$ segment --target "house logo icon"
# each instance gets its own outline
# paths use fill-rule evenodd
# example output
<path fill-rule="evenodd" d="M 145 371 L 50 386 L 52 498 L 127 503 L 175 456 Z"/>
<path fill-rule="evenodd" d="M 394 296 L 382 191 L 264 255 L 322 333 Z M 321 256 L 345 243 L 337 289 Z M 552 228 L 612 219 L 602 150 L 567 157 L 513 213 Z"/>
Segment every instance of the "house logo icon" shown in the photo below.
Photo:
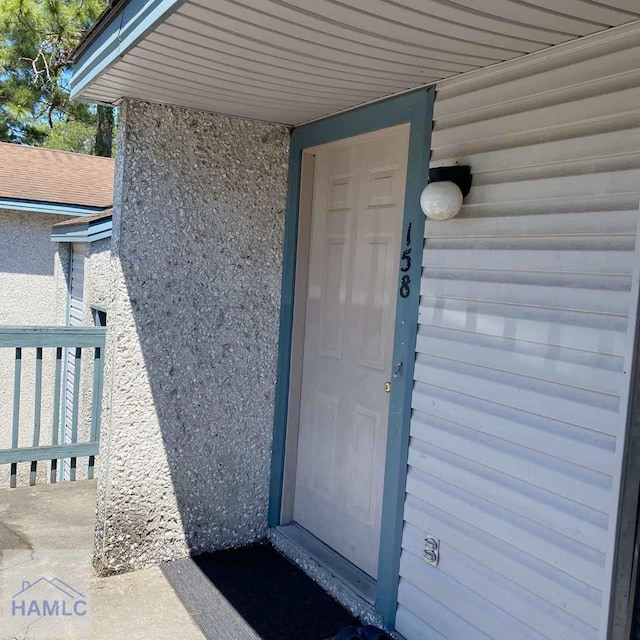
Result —
<path fill-rule="evenodd" d="M 15 618 L 29 619 L 46 617 L 71 618 L 81 618 L 87 615 L 87 600 L 83 594 L 58 578 L 42 577 L 33 582 L 23 581 L 21 590 L 14 594 L 11 601 L 11 615 Z"/>

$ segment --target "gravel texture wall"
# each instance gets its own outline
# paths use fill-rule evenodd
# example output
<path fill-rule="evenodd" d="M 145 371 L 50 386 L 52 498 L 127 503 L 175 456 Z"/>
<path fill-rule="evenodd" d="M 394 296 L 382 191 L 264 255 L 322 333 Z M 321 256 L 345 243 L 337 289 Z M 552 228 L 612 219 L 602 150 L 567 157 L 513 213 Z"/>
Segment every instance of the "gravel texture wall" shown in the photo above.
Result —
<path fill-rule="evenodd" d="M 111 239 L 107 238 L 84 245 L 84 288 L 83 292 L 84 306 L 83 322 L 85 326 L 94 326 L 94 317 L 91 305 L 96 305 L 102 308 L 106 307 L 110 296 L 110 289 L 112 282 L 110 253 Z M 94 353 L 92 349 L 88 349 L 83 352 L 81 375 L 78 430 L 80 442 L 89 441 L 90 437 L 93 400 L 93 378 L 94 370 L 93 363 Z M 85 479 L 88 475 L 88 458 L 82 458 L 78 460 L 77 479 Z M 99 455 L 94 462 L 94 477 L 98 477 L 101 471 Z M 66 245 L 60 244 L 61 249 Z"/>
<path fill-rule="evenodd" d="M 54 325 L 64 321 L 64 302 L 66 298 L 64 282 L 60 283 L 56 275 L 56 269 L 67 265 L 56 264 L 56 243 L 51 242 L 50 237 L 52 224 L 69 218 L 45 214 L 0 210 L 0 325 Z"/>
<path fill-rule="evenodd" d="M 106 306 L 110 297 L 111 275 L 110 248 L 112 239 L 106 238 L 88 244 L 85 255 L 85 288 L 84 295 L 88 303 L 85 309 L 85 324 L 93 325 L 93 317 L 91 311 L 91 305 Z"/>
<path fill-rule="evenodd" d="M 265 536 L 276 362 L 282 241 L 287 170 L 288 131 L 279 126 L 127 100 L 120 111 L 110 297 L 108 304 L 108 337 L 98 509 L 95 566 L 100 573 L 115 573 L 195 553 L 252 542 Z"/>

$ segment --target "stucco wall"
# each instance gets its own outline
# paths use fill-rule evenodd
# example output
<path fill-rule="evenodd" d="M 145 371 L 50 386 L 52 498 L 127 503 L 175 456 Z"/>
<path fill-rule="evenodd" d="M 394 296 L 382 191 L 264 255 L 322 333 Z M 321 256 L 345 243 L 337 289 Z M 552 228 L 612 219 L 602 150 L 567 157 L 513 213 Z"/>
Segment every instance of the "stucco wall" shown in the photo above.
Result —
<path fill-rule="evenodd" d="M 92 306 L 106 307 L 110 296 L 111 276 L 110 250 L 111 242 L 110 238 L 89 243 L 84 246 L 84 286 L 83 295 L 85 303 L 84 308 L 84 326 L 94 326 L 94 320 Z M 78 429 L 79 441 L 90 441 L 90 436 L 93 400 L 93 359 L 94 353 L 92 349 L 87 349 L 83 357 Z M 83 458 L 78 461 L 77 478 L 82 479 L 87 478 L 88 468 L 88 458 Z M 94 477 L 98 476 L 101 471 L 99 455 L 94 462 Z"/>
<path fill-rule="evenodd" d="M 66 304 L 66 275 L 68 267 L 68 252 L 64 250 L 56 255 L 56 244 L 50 241 L 51 225 L 68 218 L 51 215 L 2 210 L 0 214 L 0 325 L 64 325 Z M 11 349 L 0 349 L 0 448 L 11 447 L 11 433 L 15 351 Z M 35 349 L 24 349 L 22 363 L 22 387 L 20 411 L 20 446 L 32 445 L 34 414 Z M 43 356 L 43 387 L 41 425 L 41 443 L 50 443 L 53 405 L 53 384 L 47 384 L 47 380 L 53 380 L 55 354 L 46 349 Z M 18 480 L 21 485 L 29 481 L 29 464 L 19 464 L 18 469 Z M 0 465 L 0 488 L 9 486 L 9 465 Z M 48 464 L 38 464 L 38 481 L 46 480 Z"/>
<path fill-rule="evenodd" d="M 265 535 L 275 377 L 288 140 L 284 127 L 132 101 L 123 104 L 120 113 L 112 258 L 113 281 L 108 309 L 107 361 L 101 457 L 103 472 L 99 480 L 96 567 L 103 573 L 121 571 L 197 552 L 247 543 Z"/>
<path fill-rule="evenodd" d="M 90 305 L 106 306 L 110 296 L 111 276 L 110 253 L 111 239 L 107 238 L 93 242 L 88 244 L 85 255 L 85 288 L 84 295 L 88 303 L 85 308 L 85 324 L 89 325 L 93 324 L 93 318 L 91 312 Z"/>
<path fill-rule="evenodd" d="M 0 210 L 0 325 L 53 325 L 64 321 L 64 306 L 60 309 L 60 295 L 65 299 L 64 287 L 60 288 L 55 275 L 56 243 L 51 242 L 50 237 L 52 224 L 69 218 L 41 214 Z"/>

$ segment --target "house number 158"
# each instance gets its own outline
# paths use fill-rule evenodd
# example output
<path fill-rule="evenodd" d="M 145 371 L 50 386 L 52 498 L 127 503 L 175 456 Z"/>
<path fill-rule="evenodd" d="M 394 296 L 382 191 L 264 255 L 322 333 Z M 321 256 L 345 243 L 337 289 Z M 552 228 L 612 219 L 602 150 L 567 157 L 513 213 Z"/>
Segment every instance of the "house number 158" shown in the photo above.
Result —
<path fill-rule="evenodd" d="M 405 243 L 405 249 L 402 254 L 401 261 L 401 265 L 400 270 L 406 275 L 402 275 L 399 293 L 402 298 L 407 298 L 410 294 L 410 288 L 411 280 L 408 274 L 412 264 L 411 259 L 411 233 L 412 223 L 408 224 Z"/>

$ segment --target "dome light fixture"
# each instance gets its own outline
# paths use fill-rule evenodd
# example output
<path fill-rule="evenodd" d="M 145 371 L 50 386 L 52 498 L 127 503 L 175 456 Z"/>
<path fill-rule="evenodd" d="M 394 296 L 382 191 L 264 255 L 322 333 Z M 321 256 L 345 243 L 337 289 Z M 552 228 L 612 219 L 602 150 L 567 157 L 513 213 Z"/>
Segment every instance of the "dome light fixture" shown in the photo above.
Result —
<path fill-rule="evenodd" d="M 456 216 L 462 208 L 464 198 L 469 192 L 471 185 L 472 178 L 469 166 L 436 167 L 429 171 L 429 182 L 420 195 L 420 204 L 423 212 L 430 220 L 441 221 L 448 220 Z"/>

